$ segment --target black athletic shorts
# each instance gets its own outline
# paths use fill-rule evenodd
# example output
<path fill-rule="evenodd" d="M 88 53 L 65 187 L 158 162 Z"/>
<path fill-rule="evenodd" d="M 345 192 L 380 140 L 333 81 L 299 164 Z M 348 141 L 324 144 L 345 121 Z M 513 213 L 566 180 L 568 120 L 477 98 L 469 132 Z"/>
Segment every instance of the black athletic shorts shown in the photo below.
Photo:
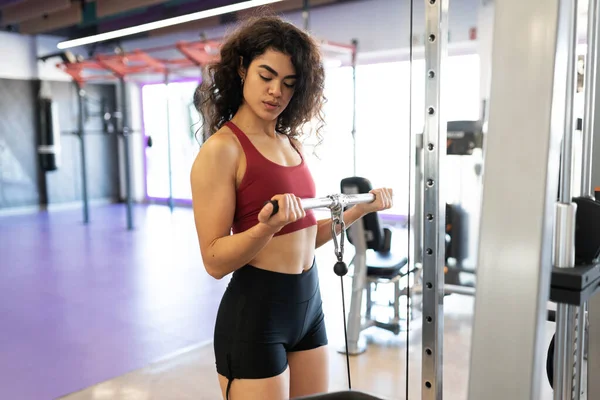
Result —
<path fill-rule="evenodd" d="M 247 265 L 234 272 L 219 307 L 214 334 L 214 346 L 217 372 L 229 379 L 227 398 L 232 379 L 258 379 L 276 376 L 283 372 L 288 366 L 286 353 L 317 348 L 328 343 L 324 320 L 316 263 L 312 267 L 301 274 L 289 274 L 274 272 Z"/>

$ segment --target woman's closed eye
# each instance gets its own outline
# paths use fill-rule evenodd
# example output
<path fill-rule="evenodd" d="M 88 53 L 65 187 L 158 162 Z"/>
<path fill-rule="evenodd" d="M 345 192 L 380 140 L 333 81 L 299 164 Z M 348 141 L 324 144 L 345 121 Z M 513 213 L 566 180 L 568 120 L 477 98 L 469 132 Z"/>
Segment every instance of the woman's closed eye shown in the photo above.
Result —
<path fill-rule="evenodd" d="M 261 78 L 263 80 L 267 82 L 272 80 L 272 78 L 263 76 L 263 75 L 258 74 Z M 284 85 L 289 88 L 293 88 L 295 85 L 295 83 L 289 84 L 291 83 L 284 82 Z"/>

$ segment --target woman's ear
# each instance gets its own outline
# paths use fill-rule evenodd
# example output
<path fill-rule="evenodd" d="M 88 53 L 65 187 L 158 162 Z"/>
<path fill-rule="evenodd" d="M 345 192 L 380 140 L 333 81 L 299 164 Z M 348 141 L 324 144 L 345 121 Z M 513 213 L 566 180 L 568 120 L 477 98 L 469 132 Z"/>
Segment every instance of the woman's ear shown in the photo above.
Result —
<path fill-rule="evenodd" d="M 241 55 L 239 58 L 239 62 L 238 73 L 241 79 L 243 80 L 245 79 L 246 71 L 246 70 L 243 64 L 243 58 Z"/>

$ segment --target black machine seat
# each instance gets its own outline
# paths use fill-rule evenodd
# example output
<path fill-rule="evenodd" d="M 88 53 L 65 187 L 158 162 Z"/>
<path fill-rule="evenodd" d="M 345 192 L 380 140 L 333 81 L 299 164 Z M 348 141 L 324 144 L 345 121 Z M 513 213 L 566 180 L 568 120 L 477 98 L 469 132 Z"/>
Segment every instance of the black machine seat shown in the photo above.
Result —
<path fill-rule="evenodd" d="M 296 398 L 296 400 L 359 400 L 382 400 L 381 398 L 373 396 L 373 395 L 359 391 L 353 390 L 349 390 L 347 391 L 339 391 L 322 394 L 312 395 Z"/>
<path fill-rule="evenodd" d="M 380 219 L 377 213 L 371 213 L 366 215 L 362 218 L 364 226 L 367 251 L 366 256 L 367 276 L 388 279 L 392 279 L 400 275 L 405 275 L 410 272 L 405 268 L 408 263 L 407 257 L 403 254 L 399 254 L 391 249 L 392 231 L 388 228 L 382 226 Z M 372 188 L 371 182 L 368 179 L 359 177 L 344 178 L 341 182 L 341 193 L 350 194 L 368 193 Z M 348 241 L 352 244 L 354 244 L 349 234 Z"/>
<path fill-rule="evenodd" d="M 408 272 L 407 268 L 402 268 L 407 266 L 408 260 L 407 258 L 398 254 L 395 254 L 391 251 L 387 253 L 376 252 L 373 250 L 369 249 L 366 254 L 367 276 L 380 278 L 391 279 L 399 275 L 405 276 Z"/>

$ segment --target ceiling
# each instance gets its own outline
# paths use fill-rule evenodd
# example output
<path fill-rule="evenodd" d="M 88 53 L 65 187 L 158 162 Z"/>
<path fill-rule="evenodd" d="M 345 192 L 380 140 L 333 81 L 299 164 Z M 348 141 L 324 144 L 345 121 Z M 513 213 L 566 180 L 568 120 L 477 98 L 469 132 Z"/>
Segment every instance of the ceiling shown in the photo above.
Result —
<path fill-rule="evenodd" d="M 0 30 L 29 34 L 40 34 L 53 35 L 72 39 L 110 31 L 168 18 L 241 2 L 241 0 L 84 0 L 0 0 Z M 140 34 L 134 38 L 162 35 L 179 31 L 200 31 L 223 23 L 232 21 L 243 15 L 244 11 L 219 16 Z M 286 12 L 302 10 L 304 0 L 284 0 L 268 7 L 277 12 Z M 313 8 L 327 4 L 345 2 L 349 0 L 309 0 L 309 7 Z"/>

